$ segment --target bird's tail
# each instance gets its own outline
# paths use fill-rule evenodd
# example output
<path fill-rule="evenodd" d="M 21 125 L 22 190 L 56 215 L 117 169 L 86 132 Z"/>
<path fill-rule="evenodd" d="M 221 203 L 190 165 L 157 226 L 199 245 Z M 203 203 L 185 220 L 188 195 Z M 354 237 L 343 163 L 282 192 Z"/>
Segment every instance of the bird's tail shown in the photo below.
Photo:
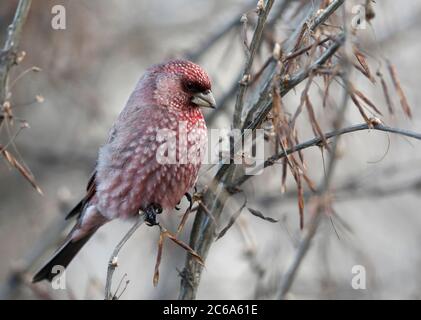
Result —
<path fill-rule="evenodd" d="M 64 243 L 56 252 L 47 262 L 35 275 L 32 281 L 34 282 L 38 282 L 45 279 L 51 282 L 55 276 L 57 276 L 59 271 L 53 269 L 56 266 L 61 266 L 64 268 L 66 268 L 75 256 L 91 237 L 95 233 L 96 229 L 81 238 L 76 240 L 72 240 L 72 237 L 68 237 L 68 238 Z"/>

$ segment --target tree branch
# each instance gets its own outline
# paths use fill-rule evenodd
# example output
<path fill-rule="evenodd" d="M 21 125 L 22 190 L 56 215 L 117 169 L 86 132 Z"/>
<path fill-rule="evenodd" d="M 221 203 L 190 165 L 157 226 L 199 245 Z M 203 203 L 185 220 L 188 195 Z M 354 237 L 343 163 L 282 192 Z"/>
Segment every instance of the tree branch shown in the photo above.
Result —
<path fill-rule="evenodd" d="M 238 89 L 238 85 L 241 79 L 241 75 L 243 74 L 243 70 L 240 70 L 234 81 L 230 85 L 229 89 L 224 93 L 222 97 L 218 99 L 218 108 L 212 112 L 208 113 L 206 117 L 206 121 L 209 125 L 215 120 L 216 116 L 218 116 L 225 112 L 228 106 L 228 101 L 233 98 Z M 269 28 L 273 29 L 276 23 L 279 19 L 285 12 L 286 10 L 293 1 L 291 0 L 284 0 L 281 2 L 274 3 L 274 6 L 278 5 L 276 9 L 271 18 L 267 20 L 266 26 L 266 30 Z M 255 74 L 251 80 L 250 86 L 254 82 L 257 77 Z M 236 20 L 239 24 L 241 20 L 237 19 Z M 269 32 L 273 32 L 270 29 Z M 272 12 L 274 9 L 272 7 Z"/>
<path fill-rule="evenodd" d="M 218 221 L 225 203 L 229 196 L 225 186 L 230 184 L 232 180 L 234 164 L 226 164 L 221 166 L 204 195 L 202 200 L 204 205 L 211 213 L 214 218 Z M 190 238 L 190 246 L 205 260 L 209 250 L 216 237 L 215 230 L 215 225 L 209 218 L 202 208 L 199 208 L 194 221 Z M 195 299 L 200 280 L 203 267 L 187 255 L 181 281 L 179 299 Z M 276 73 L 277 62 L 272 60 L 265 75 L 261 80 L 265 87 L 272 84 L 272 80 Z M 302 29 L 305 24 L 307 27 L 307 20 L 311 17 L 315 17 L 317 8 L 310 3 L 307 4 L 308 12 L 305 18 L 301 21 L 297 30 Z M 335 11 L 325 9 L 321 14 L 322 18 L 316 18 L 311 26 L 313 29 L 317 27 L 317 23 L 322 23 Z M 264 111 L 259 114 L 266 116 L 270 109 L 271 105 L 271 97 L 265 97 Z M 286 44 L 286 52 L 290 52 L 295 49 L 289 44 L 295 41 L 300 36 L 296 32 Z M 328 6 L 343 4 L 344 0 L 335 0 Z M 251 130 L 256 128 L 259 122 L 255 122 L 250 126 Z M 332 54 L 338 49 L 340 45 L 335 45 L 335 49 Z M 263 88 L 260 95 L 261 97 L 265 93 Z"/>
<path fill-rule="evenodd" d="M 257 172 L 262 169 L 273 165 L 277 163 L 277 161 L 293 153 L 306 149 L 310 147 L 319 146 L 324 140 L 320 137 L 316 137 L 307 141 L 296 145 L 286 150 L 274 155 L 270 157 L 261 165 L 256 167 L 253 171 L 250 175 L 244 175 L 236 179 L 228 188 L 229 189 L 234 190 L 245 182 L 250 178 L 254 176 L 253 172 Z M 421 141 L 421 133 L 419 133 L 408 130 L 386 126 L 381 124 L 373 124 L 371 128 L 366 122 L 359 124 L 332 131 L 324 134 L 325 139 L 330 139 L 334 137 L 354 132 L 366 130 L 373 130 L 393 133 L 404 136 L 416 139 Z"/>
<path fill-rule="evenodd" d="M 239 26 L 241 22 L 236 15 L 232 20 L 227 23 L 217 30 L 212 35 L 208 36 L 206 41 L 196 49 L 190 51 L 185 54 L 186 59 L 193 61 L 197 61 L 204 54 L 216 43 L 233 29 Z M 241 11 L 242 12 L 249 11 L 254 6 L 254 1 L 252 1 L 245 5 Z"/>
<path fill-rule="evenodd" d="M 280 93 L 283 98 L 286 94 L 291 90 L 308 77 L 310 73 L 324 64 L 328 59 L 332 57 L 343 44 L 345 40 L 345 36 L 342 32 L 334 41 L 334 43 L 309 67 L 299 72 L 291 77 L 290 80 L 282 82 L 280 85 Z M 263 89 L 259 99 L 250 110 L 247 116 L 243 127 L 247 129 L 253 129 L 258 127 L 266 117 L 272 107 L 272 97 L 268 96 L 273 83 L 270 80 Z"/>
<path fill-rule="evenodd" d="M 267 0 L 262 8 L 258 8 L 258 20 L 253 36 L 250 46 L 249 55 L 244 68 L 242 76 L 241 75 L 240 85 L 237 96 L 235 105 L 233 122 L 234 128 L 238 128 L 240 126 L 242 113 L 243 108 L 244 98 L 248 85 L 250 78 L 250 74 L 254 59 L 257 51 L 260 45 L 263 32 L 266 21 L 269 13 L 275 0 Z"/>
<path fill-rule="evenodd" d="M 23 27 L 28 15 L 32 0 L 20 0 L 12 23 L 8 28 L 6 39 L 4 46 L 0 54 L 0 105 L 4 105 L 3 104 L 7 98 L 7 84 L 10 70 L 13 65 L 16 64 L 16 57 L 19 44 Z M 0 118 L 0 125 L 2 121 Z"/>

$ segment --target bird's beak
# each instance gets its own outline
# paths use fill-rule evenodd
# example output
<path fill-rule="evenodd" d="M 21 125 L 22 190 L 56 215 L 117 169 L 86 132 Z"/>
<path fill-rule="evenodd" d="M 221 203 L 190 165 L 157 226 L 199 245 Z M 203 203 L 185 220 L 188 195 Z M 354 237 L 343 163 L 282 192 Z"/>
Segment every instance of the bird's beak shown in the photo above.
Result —
<path fill-rule="evenodd" d="M 192 102 L 197 105 L 203 107 L 215 108 L 216 107 L 216 103 L 214 97 L 212 93 L 212 91 L 208 90 L 209 91 L 196 93 L 193 95 Z"/>

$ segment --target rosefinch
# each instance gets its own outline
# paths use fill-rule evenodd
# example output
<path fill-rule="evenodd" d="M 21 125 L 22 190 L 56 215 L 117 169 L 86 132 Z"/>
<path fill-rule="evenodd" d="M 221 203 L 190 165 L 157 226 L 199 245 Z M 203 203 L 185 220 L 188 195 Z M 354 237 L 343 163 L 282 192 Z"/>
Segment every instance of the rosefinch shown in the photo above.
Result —
<path fill-rule="evenodd" d="M 144 211 L 150 224 L 155 224 L 155 214 L 165 210 L 172 210 L 196 181 L 203 153 L 197 155 L 198 145 L 203 146 L 207 143 L 206 125 L 200 107 L 215 107 L 215 102 L 211 90 L 211 83 L 207 73 L 199 66 L 186 60 L 170 60 L 172 61 L 150 67 L 142 77 L 109 133 L 108 141 L 100 148 L 95 171 L 88 184 L 86 197 L 68 214 L 67 218 L 78 215 L 77 222 L 63 244 L 33 278 L 34 283 L 44 279 L 53 280 L 52 268 L 56 265 L 66 267 L 82 247 L 99 228 L 112 219 L 136 217 L 140 210 Z M 161 133 L 173 132 L 174 143 L 163 149 Z M 175 152 L 175 163 L 160 161 L 160 157 L 164 159 Z M 182 125 L 188 137 L 183 138 L 179 129 Z M 182 154 L 182 150 L 187 153 L 193 149 L 194 156 Z"/>

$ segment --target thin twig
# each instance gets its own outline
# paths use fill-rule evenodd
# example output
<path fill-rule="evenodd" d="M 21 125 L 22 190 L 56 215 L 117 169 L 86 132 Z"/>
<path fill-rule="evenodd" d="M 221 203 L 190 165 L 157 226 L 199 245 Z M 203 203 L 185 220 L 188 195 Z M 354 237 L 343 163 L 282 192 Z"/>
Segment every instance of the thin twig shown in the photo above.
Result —
<path fill-rule="evenodd" d="M 227 112 L 228 105 L 228 101 L 233 98 L 238 88 L 238 83 L 240 82 L 242 73 L 243 73 L 241 69 L 238 74 L 235 78 L 236 80 L 232 82 L 228 90 L 224 93 L 222 97 L 218 99 L 218 108 L 206 116 L 206 123 L 211 124 L 215 120 L 216 116 L 220 116 L 222 114 Z M 291 3 L 291 0 L 285 0 L 281 2 L 274 3 L 274 6 L 278 5 L 277 6 L 276 10 L 270 18 L 267 23 L 266 29 L 273 29 L 276 23 L 279 19 L 284 13 Z M 272 59 L 269 59 L 261 68 L 251 79 L 249 85 L 254 84 L 261 74 L 266 68 Z M 240 19 L 236 19 L 238 26 L 241 21 Z M 251 11 L 249 10 L 243 10 L 242 12 Z M 255 1 L 253 1 L 253 5 L 255 5 Z"/>
<path fill-rule="evenodd" d="M 258 8 L 258 21 L 250 45 L 249 55 L 244 68 L 242 76 L 240 81 L 240 85 L 237 96 L 235 105 L 233 122 L 234 128 L 238 128 L 240 126 L 244 100 L 244 98 L 248 85 L 250 78 L 250 74 L 254 59 L 260 45 L 261 40 L 264 28 L 268 15 L 273 4 L 275 0 L 267 0 L 262 8 Z"/>
<path fill-rule="evenodd" d="M 107 276 L 106 280 L 105 293 L 105 300 L 113 300 L 115 297 L 111 292 L 112 279 L 114 272 L 118 265 L 117 263 L 118 255 L 120 251 L 124 245 L 141 225 L 145 222 L 145 214 L 142 213 L 138 216 L 136 221 L 126 234 L 118 244 L 113 251 L 108 263 Z"/>
<path fill-rule="evenodd" d="M 319 146 L 324 140 L 320 137 L 316 137 L 307 141 L 294 146 L 284 151 L 282 151 L 268 158 L 262 165 L 258 166 L 248 175 L 244 175 L 236 179 L 228 188 L 233 190 L 237 188 L 250 178 L 254 176 L 253 173 L 275 164 L 281 159 L 293 153 L 306 149 L 310 147 Z M 324 134 L 325 139 L 330 139 L 337 136 L 354 132 L 366 130 L 374 130 L 393 133 L 404 136 L 416 139 L 421 141 L 421 134 L 413 131 L 397 128 L 386 126 L 382 124 L 374 124 L 370 125 L 366 123 L 359 124 L 332 131 Z"/>
<path fill-rule="evenodd" d="M 201 57 L 204 54 L 215 44 L 222 38 L 232 30 L 240 25 L 240 20 L 236 14 L 233 19 L 224 25 L 214 33 L 208 36 L 206 42 L 202 43 L 197 49 L 190 51 L 185 54 L 186 59 L 193 61 L 198 61 Z M 241 12 L 245 12 L 251 10 L 254 4 L 254 1 L 252 1 L 245 5 L 241 11 Z"/>

